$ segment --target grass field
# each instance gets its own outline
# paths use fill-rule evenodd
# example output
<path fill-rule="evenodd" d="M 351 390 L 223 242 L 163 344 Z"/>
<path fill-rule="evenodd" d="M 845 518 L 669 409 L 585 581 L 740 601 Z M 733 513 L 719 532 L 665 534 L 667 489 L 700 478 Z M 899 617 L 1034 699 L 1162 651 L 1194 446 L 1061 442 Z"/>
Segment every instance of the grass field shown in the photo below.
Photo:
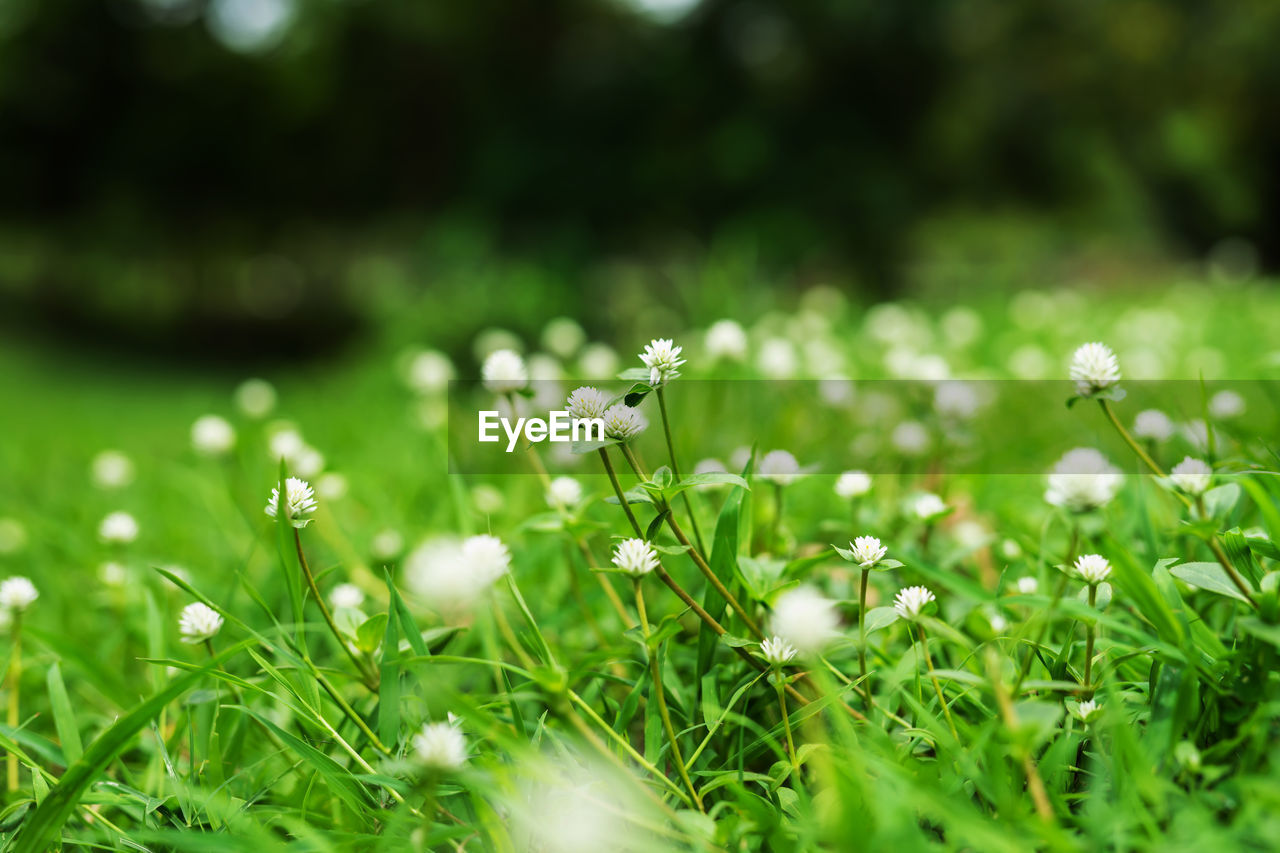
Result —
<path fill-rule="evenodd" d="M 677 311 L 619 311 L 609 340 L 589 342 L 579 325 L 520 314 L 520 334 L 468 328 L 418 302 L 338 363 L 269 372 L 267 385 L 13 342 L 0 345 L 6 442 L 0 443 L 0 577 L 30 579 L 3 585 L 7 791 L 0 827 L 6 850 L 548 850 L 1089 850 L 1270 849 L 1280 832 L 1278 649 L 1280 645 L 1280 485 L 1275 476 L 1276 399 L 1268 381 L 1280 371 L 1280 293 L 1268 286 L 1190 280 L 1156 291 L 1036 290 L 1007 297 L 859 305 L 825 288 L 777 305 L 755 298 L 750 317 L 699 309 L 673 327 L 649 322 Z M 479 404 L 555 407 L 584 383 L 613 399 L 633 390 L 648 429 L 573 457 L 543 446 L 511 455 L 509 469 L 451 474 Z M 1047 481 L 1049 470 L 1078 443 L 1041 445 L 1039 425 L 1060 425 L 1106 457 Z M 510 369 L 447 399 L 448 379 L 478 379 L 487 356 L 507 346 L 522 351 L 532 387 Z M 1115 385 L 1105 360 L 1084 364 L 1086 400 L 1067 376 L 1078 346 L 1098 340 L 1116 352 L 1121 378 Z M 657 383 L 638 355 L 653 338 L 673 338 L 683 364 L 658 359 Z M 292 475 L 314 488 L 314 510 L 298 486 L 265 513 L 273 488 Z M 768 384 L 840 378 L 920 380 L 882 386 Z M 1171 394 L 1166 420 L 1138 414 L 1150 388 Z M 964 388 L 1002 388 L 999 409 L 966 395 Z M 734 410 L 703 395 L 754 388 Z M 981 466 L 965 454 L 1008 435 Z M 999 467 L 1012 452 L 1043 467 Z"/>

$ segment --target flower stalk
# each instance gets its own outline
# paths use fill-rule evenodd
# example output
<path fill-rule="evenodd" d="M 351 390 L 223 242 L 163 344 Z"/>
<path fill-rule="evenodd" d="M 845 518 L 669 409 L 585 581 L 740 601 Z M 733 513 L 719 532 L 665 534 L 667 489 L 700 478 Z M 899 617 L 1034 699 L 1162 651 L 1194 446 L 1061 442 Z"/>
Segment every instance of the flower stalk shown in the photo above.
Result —
<path fill-rule="evenodd" d="M 20 722 L 20 684 L 22 672 L 21 653 L 22 616 L 20 611 L 15 611 L 13 615 L 12 629 L 13 643 L 8 677 L 9 683 L 9 691 L 6 722 L 10 729 L 16 730 Z M 11 794 L 17 792 L 19 785 L 19 765 L 17 755 L 10 751 L 6 756 L 7 788 Z"/>
<path fill-rule="evenodd" d="M 358 657 L 340 631 L 323 597 L 320 593 L 313 574 L 306 559 L 301 543 L 299 531 L 294 528 L 295 547 L 300 566 L 309 589 L 314 598 L 329 629 L 340 646 L 354 665 L 362 682 L 372 692 L 377 692 L 379 679 L 377 673 L 372 671 L 362 659 Z"/>

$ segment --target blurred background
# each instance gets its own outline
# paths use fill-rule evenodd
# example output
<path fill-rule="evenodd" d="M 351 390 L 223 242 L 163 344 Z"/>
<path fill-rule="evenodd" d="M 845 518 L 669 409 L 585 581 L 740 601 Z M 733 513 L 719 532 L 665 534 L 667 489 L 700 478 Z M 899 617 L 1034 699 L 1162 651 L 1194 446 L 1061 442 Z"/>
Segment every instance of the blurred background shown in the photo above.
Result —
<path fill-rule="evenodd" d="M 1028 4 L 994 0 L 475 0 L 466 3 L 393 0 L 5 0 L 0 7 L 0 310 L 4 335 L 160 364 L 220 370 L 331 357 L 359 346 L 424 342 L 464 359 L 475 331 L 496 323 L 531 336 L 552 316 L 574 315 L 594 337 L 609 339 L 621 323 L 760 313 L 816 282 L 863 300 L 996 293 L 1030 285 L 1164 288 L 1172 276 L 1238 282 L 1280 265 L 1280 109 L 1279 3 L 1263 0 L 1218 4 L 1178 0 L 1047 0 Z"/>

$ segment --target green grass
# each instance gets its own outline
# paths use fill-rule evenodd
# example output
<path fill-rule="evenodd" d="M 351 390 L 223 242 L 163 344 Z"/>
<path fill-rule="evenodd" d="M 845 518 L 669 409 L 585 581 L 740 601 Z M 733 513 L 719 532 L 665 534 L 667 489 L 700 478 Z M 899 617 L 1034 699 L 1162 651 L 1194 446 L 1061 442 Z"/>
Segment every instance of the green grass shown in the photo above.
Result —
<path fill-rule="evenodd" d="M 5 849 L 322 850 L 1095 849 L 1268 849 L 1279 830 L 1280 772 L 1273 763 L 1278 704 L 1280 486 L 1272 475 L 1275 404 L 1265 383 L 1243 385 L 1250 408 L 1238 418 L 1216 420 L 1209 454 L 1177 435 L 1152 449 L 1162 467 L 1198 451 L 1223 473 L 1199 518 L 1152 476 L 1130 476 L 1102 509 L 1073 515 L 1044 502 L 1044 476 L 980 474 L 945 445 L 921 465 L 893 450 L 885 423 L 857 405 L 830 407 L 802 388 L 707 404 L 708 380 L 759 377 L 755 364 L 708 363 L 699 332 L 718 317 L 699 313 L 675 328 L 613 316 L 621 369 L 639 367 L 637 342 L 673 335 L 690 361 L 666 393 L 683 476 L 702 455 L 728 460 L 738 445 L 790 449 L 802 463 L 855 464 L 847 445 L 861 436 L 874 487 L 855 502 L 834 495 L 832 468 L 777 490 L 748 465 L 744 481 L 676 493 L 655 398 L 641 403 L 652 425 L 635 444 L 653 479 L 646 491 L 616 446 L 608 451 L 623 486 L 647 497 L 632 507 L 641 532 L 656 543 L 669 584 L 653 574 L 641 581 L 649 631 L 637 626 L 633 583 L 607 568 L 614 537 L 635 536 L 594 453 L 570 467 L 543 452 L 554 473 L 572 472 L 588 496 L 573 509 L 549 507 L 525 452 L 513 457 L 520 474 L 448 474 L 448 453 L 466 434 L 422 421 L 442 400 L 405 389 L 400 349 L 459 338 L 458 323 L 413 302 L 383 337 L 339 364 L 272 374 L 281 402 L 265 423 L 235 412 L 229 379 L 106 364 L 33 346 L 0 348 L 0 391 L 8 405 L 0 515 L 20 524 L 26 542 L 0 555 L 0 576 L 30 576 L 41 596 L 5 636 L 7 672 L 19 674 L 18 725 L 0 725 L 0 745 L 19 767 L 0 819 Z M 1003 399 L 1001 441 L 1052 462 L 1071 446 L 1039 444 L 1087 434 L 1126 473 L 1141 469 L 1093 401 L 1067 408 L 1066 364 L 1078 343 L 1110 342 L 1136 395 L 1135 377 L 1265 381 L 1277 371 L 1280 295 L 1264 287 L 1184 285 L 1163 295 L 1077 291 L 1008 300 L 856 306 L 821 290 L 745 318 L 754 353 L 772 337 L 857 379 L 886 377 L 903 352 L 942 357 L 956 376 L 997 379 L 1044 373 L 1054 392 Z M 345 480 L 345 492 L 323 494 L 313 522 L 298 532 L 302 555 L 324 597 L 342 582 L 359 586 L 365 603 L 334 612 L 344 651 L 311 596 L 292 528 L 262 511 L 281 470 L 266 448 L 277 419 L 289 421 Z M 709 581 L 708 573 L 766 630 L 780 594 L 810 584 L 835 602 L 843 626 L 823 653 L 762 673 L 750 627 Z M 411 555 L 421 541 L 489 533 L 510 548 L 511 568 L 467 607 L 425 598 Z M 864 533 L 880 537 L 896 565 L 870 575 L 865 682 L 859 660 L 859 571 L 831 548 Z M 470 755 L 460 769 L 435 773 L 415 754 L 414 734 L 455 714 Z M 238 444 L 226 458 L 203 457 L 188 446 L 191 421 L 213 411 L 234 421 Z M 202 600 L 226 618 L 210 650 L 179 641 L 178 614 Z M 1082 583 L 1058 568 L 1084 552 L 1104 554 L 1113 570 L 1091 608 Z M 103 489 L 89 475 L 93 457 L 108 447 L 125 452 L 136 467 L 131 484 Z M 891 616 L 893 593 L 912 584 L 931 588 L 937 606 L 915 626 Z M 924 488 L 942 495 L 952 512 L 931 524 L 911 517 L 906 498 Z M 97 524 L 118 509 L 139 520 L 136 542 L 101 543 Z M 1181 384 L 1176 420 L 1203 415 L 1198 383 Z M 1254 608 L 1221 568 L 1215 547 L 1244 579 Z M 1076 711 L 1093 691 L 1101 711 L 1086 723 Z M 1113 404 L 1122 424 L 1132 424 L 1137 398 Z M 1085 684 L 1085 650 L 1092 633 L 1095 655 Z M 685 592 L 724 634 L 679 598 Z M 565 392 L 579 374 L 566 360 Z"/>

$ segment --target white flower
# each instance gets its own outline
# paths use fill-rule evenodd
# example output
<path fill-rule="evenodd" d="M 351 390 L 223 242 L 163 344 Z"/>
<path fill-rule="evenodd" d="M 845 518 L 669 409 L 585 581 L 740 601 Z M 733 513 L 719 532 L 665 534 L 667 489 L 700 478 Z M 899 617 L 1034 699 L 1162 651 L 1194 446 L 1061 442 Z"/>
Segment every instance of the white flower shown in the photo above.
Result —
<path fill-rule="evenodd" d="M 1211 486 L 1213 469 L 1203 461 L 1186 455 L 1183 460 L 1172 468 L 1169 477 L 1173 484 L 1186 493 L 1193 496 L 1203 495 Z"/>
<path fill-rule="evenodd" d="M 267 381 L 256 378 L 252 378 L 243 382 L 234 393 L 235 404 L 243 414 L 251 418 L 258 419 L 265 417 L 275 407 L 277 396 L 274 387 Z"/>
<path fill-rule="evenodd" d="M 196 602 L 186 606 L 181 613 L 179 621 L 179 631 L 183 642 L 190 644 L 198 644 L 210 639 L 219 632 L 224 622 L 223 617 L 216 611 L 201 602 Z"/>
<path fill-rule="evenodd" d="M 546 499 L 549 505 L 556 507 L 572 508 L 582 500 L 583 494 L 582 486 L 576 479 L 566 476 L 560 476 L 553 479 L 547 488 Z"/>
<path fill-rule="evenodd" d="M 800 467 L 795 457 L 786 450 L 773 450 L 766 454 L 760 461 L 757 472 L 758 478 L 784 486 L 790 484 L 800 477 Z"/>
<path fill-rule="evenodd" d="M 854 561 L 862 568 L 868 569 L 873 567 L 887 554 L 887 547 L 882 545 L 878 538 L 870 536 L 860 536 L 850 543 L 850 549 L 853 553 Z"/>
<path fill-rule="evenodd" d="M 1022 549 L 1019 543 L 1015 540 L 1011 538 L 1006 538 L 1001 542 L 1000 549 L 1002 555 L 1005 559 L 1014 560 L 1022 556 Z"/>
<path fill-rule="evenodd" d="M 707 330 L 704 341 L 704 347 L 709 358 L 713 360 L 724 359 L 741 361 L 746 357 L 748 345 L 747 335 L 740 324 L 730 319 L 723 319 L 712 324 Z"/>
<path fill-rule="evenodd" d="M 99 567 L 98 574 L 100 580 L 104 585 L 112 587 L 120 587 L 124 586 L 128 579 L 128 571 L 126 567 L 118 562 L 110 561 L 102 563 Z"/>
<path fill-rule="evenodd" d="M 104 450 L 95 457 L 91 465 L 93 482 L 101 489 L 114 489 L 123 487 L 129 484 L 134 479 L 134 466 L 130 458 L 120 451 L 112 450 Z"/>
<path fill-rule="evenodd" d="M 921 614 L 926 605 L 936 600 L 934 594 L 924 586 L 914 586 L 900 590 L 896 595 L 893 606 L 900 617 L 908 621 L 915 621 Z"/>
<path fill-rule="evenodd" d="M 448 722 L 427 723 L 412 739 L 413 748 L 420 762 L 427 768 L 438 771 L 454 770 L 462 766 L 467 760 L 466 738 L 457 727 Z"/>
<path fill-rule="evenodd" d="M 955 380 L 941 382 L 935 390 L 934 407 L 939 414 L 955 420 L 966 420 L 973 417 L 982 405 L 976 389 L 968 382 Z"/>
<path fill-rule="evenodd" d="M 589 420 L 602 418 L 609 407 L 609 397 L 603 392 L 593 386 L 581 386 L 573 391 L 569 396 L 566 405 L 566 410 L 573 420 Z"/>
<path fill-rule="evenodd" d="M 842 498 L 849 499 L 861 496 L 870 491 L 873 482 L 870 475 L 863 471 L 858 470 L 844 471 L 836 481 L 834 488 L 836 495 Z"/>
<path fill-rule="evenodd" d="M 493 393 L 501 395 L 523 390 L 528 385 L 528 376 L 525 364 L 521 356 L 511 349 L 499 349 L 488 356 L 485 360 L 481 371 L 484 387 Z"/>
<path fill-rule="evenodd" d="M 380 560 L 388 560 L 392 559 L 401 553 L 405 545 L 403 536 L 395 529 L 387 528 L 376 533 L 371 542 L 370 549 L 373 556 Z"/>
<path fill-rule="evenodd" d="M 0 518 L 0 554 L 15 554 L 25 547 L 27 540 L 27 533 L 21 522 L 14 518 Z"/>
<path fill-rule="evenodd" d="M 633 438 L 648 427 L 648 422 L 638 409 L 621 404 L 609 407 L 603 414 L 605 438 L 626 442 Z"/>
<path fill-rule="evenodd" d="M 106 516 L 99 525 L 98 534 L 100 539 L 107 543 L 126 544 L 135 540 L 139 532 L 139 526 L 135 518 L 127 512 L 117 511 Z"/>
<path fill-rule="evenodd" d="M 1103 343 L 1091 342 L 1083 345 L 1076 350 L 1073 356 L 1069 373 L 1071 379 L 1075 381 L 1078 394 L 1082 396 L 1092 396 L 1117 384 L 1121 377 L 1117 359 L 1112 350 Z"/>
<path fill-rule="evenodd" d="M 1171 419 L 1162 411 L 1154 409 L 1150 409 L 1139 412 L 1136 416 L 1134 421 L 1133 432 L 1136 437 L 1158 442 L 1166 441 L 1173 435 L 1175 428 Z"/>
<path fill-rule="evenodd" d="M 1084 512 L 1102 507 L 1112 500 L 1123 481 L 1123 475 L 1098 451 L 1091 448 L 1077 448 L 1067 452 L 1054 467 L 1048 478 L 1048 486 L 1044 498 L 1050 504 L 1075 512 Z"/>
<path fill-rule="evenodd" d="M 583 349 L 578 362 L 580 374 L 587 378 L 602 378 L 611 377 L 617 372 L 618 364 L 618 355 L 611 347 L 602 343 L 592 343 Z"/>
<path fill-rule="evenodd" d="M 657 388 L 680 376 L 677 368 L 686 362 L 679 357 L 683 347 L 675 346 L 672 339 L 654 339 L 648 344 L 640 355 L 641 360 L 650 371 L 650 379 L 649 383 L 652 387 Z"/>
<path fill-rule="evenodd" d="M 797 651 L 791 644 L 781 637 L 773 636 L 762 641 L 760 645 L 760 653 L 766 662 L 774 666 L 782 666 L 796 657 Z"/>
<path fill-rule="evenodd" d="M 1088 723 L 1101 711 L 1101 706 L 1094 700 L 1091 699 L 1080 702 L 1075 712 L 1076 716 L 1083 722 Z"/>
<path fill-rule="evenodd" d="M 310 523 L 310 517 L 317 507 L 313 489 L 306 481 L 290 476 L 286 481 L 285 512 L 293 527 L 301 529 Z M 277 518 L 277 505 L 280 499 L 278 487 L 274 487 L 264 512 L 272 518 Z"/>
<path fill-rule="evenodd" d="M 325 458 L 321 452 L 309 445 L 304 445 L 299 452 L 291 461 L 292 469 L 300 476 L 306 478 L 318 476 L 325 468 Z"/>
<path fill-rule="evenodd" d="M 840 621 L 834 604 L 811 586 L 800 586 L 782 593 L 774 603 L 770 624 L 772 633 L 793 645 L 799 654 L 807 656 L 819 653 L 836 636 Z"/>
<path fill-rule="evenodd" d="M 586 333 L 576 321 L 567 317 L 558 317 L 548 321 L 542 332 L 541 339 L 543 347 L 561 358 L 568 359 L 582 347 L 586 340 Z"/>
<path fill-rule="evenodd" d="M 448 388 L 448 383 L 455 377 L 455 368 L 450 358 L 442 352 L 435 350 L 423 350 L 413 355 L 407 370 L 407 383 L 415 392 L 425 395 L 439 394 Z"/>
<path fill-rule="evenodd" d="M 336 586 L 330 593 L 330 602 L 334 609 L 357 609 L 364 603 L 365 595 L 359 587 L 350 583 L 343 583 Z"/>
<path fill-rule="evenodd" d="M 1209 411 L 1212 417 L 1219 419 L 1227 419 L 1239 416 L 1245 411 L 1246 405 L 1242 396 L 1233 390 L 1224 390 L 1215 394 L 1209 401 Z"/>
<path fill-rule="evenodd" d="M 1108 561 L 1099 554 L 1087 554 L 1081 556 L 1075 561 L 1074 568 L 1076 574 L 1089 585 L 1096 585 L 1104 581 L 1111 574 L 1111 568 Z"/>
<path fill-rule="evenodd" d="M 191 439 L 194 449 L 200 453 L 213 456 L 225 454 L 234 447 L 236 436 L 233 426 L 224 418 L 210 414 L 198 418 L 193 424 L 191 431 Z"/>
<path fill-rule="evenodd" d="M 775 379 L 789 379 L 795 376 L 799 366 L 799 360 L 795 348 L 788 340 L 780 338 L 771 338 L 764 341 L 760 346 L 756 360 L 757 368 L 766 378 Z"/>
<path fill-rule="evenodd" d="M 423 543 L 405 558 L 405 575 L 408 586 L 437 610 L 448 611 L 468 608 L 500 577 L 510 569 L 510 554 L 505 545 L 495 537 L 481 534 L 461 542 L 450 538 L 436 538 Z"/>
<path fill-rule="evenodd" d="M 948 507 L 942 499 L 935 494 L 926 492 L 918 495 L 911 500 L 911 512 L 918 520 L 928 522 L 933 520 L 947 511 Z"/>
<path fill-rule="evenodd" d="M 1179 426 L 1179 433 L 1193 448 L 1200 452 L 1207 452 L 1209 439 L 1209 427 L 1203 419 L 1193 419 Z"/>
<path fill-rule="evenodd" d="M 337 501 L 344 497 L 347 493 L 349 485 L 346 476 L 338 472 L 326 472 L 317 479 L 315 489 L 317 495 L 328 501 Z"/>
<path fill-rule="evenodd" d="M 482 483 L 476 485 L 471 491 L 471 500 L 477 512 L 486 515 L 498 514 L 505 508 L 506 500 L 501 490 L 487 483 Z"/>
<path fill-rule="evenodd" d="M 292 463 L 306 448 L 307 446 L 302 436 L 297 430 L 287 426 L 277 428 L 270 432 L 268 444 L 271 457 L 275 460 L 283 459 Z"/>
<path fill-rule="evenodd" d="M 924 454 L 930 447 L 931 439 L 928 429 L 918 421 L 906 420 L 896 425 L 891 434 L 890 440 L 893 447 L 899 452 L 909 456 L 918 456 Z"/>
<path fill-rule="evenodd" d="M 1019 593 L 1025 595 L 1030 595 L 1035 594 L 1038 590 L 1038 581 L 1035 577 L 1027 576 L 1017 578 L 1016 587 Z"/>
<path fill-rule="evenodd" d="M 999 612 L 991 611 L 986 614 L 990 626 L 994 632 L 998 633 L 1003 632 L 1008 626 L 1008 622 Z"/>
<path fill-rule="evenodd" d="M 659 565 L 658 556 L 649 543 L 642 539 L 636 538 L 629 538 L 619 543 L 615 549 L 611 561 L 613 565 L 632 577 L 638 578 L 653 572 Z"/>
<path fill-rule="evenodd" d="M 23 611 L 33 603 L 38 597 L 39 593 L 30 579 L 23 576 L 10 576 L 0 583 L 0 609 L 7 612 L 14 611 Z"/>
<path fill-rule="evenodd" d="M 491 535 L 483 534 L 470 537 L 464 540 L 461 547 L 462 556 L 468 568 L 486 585 L 496 580 L 510 570 L 511 557 L 508 548 L 500 539 Z"/>

